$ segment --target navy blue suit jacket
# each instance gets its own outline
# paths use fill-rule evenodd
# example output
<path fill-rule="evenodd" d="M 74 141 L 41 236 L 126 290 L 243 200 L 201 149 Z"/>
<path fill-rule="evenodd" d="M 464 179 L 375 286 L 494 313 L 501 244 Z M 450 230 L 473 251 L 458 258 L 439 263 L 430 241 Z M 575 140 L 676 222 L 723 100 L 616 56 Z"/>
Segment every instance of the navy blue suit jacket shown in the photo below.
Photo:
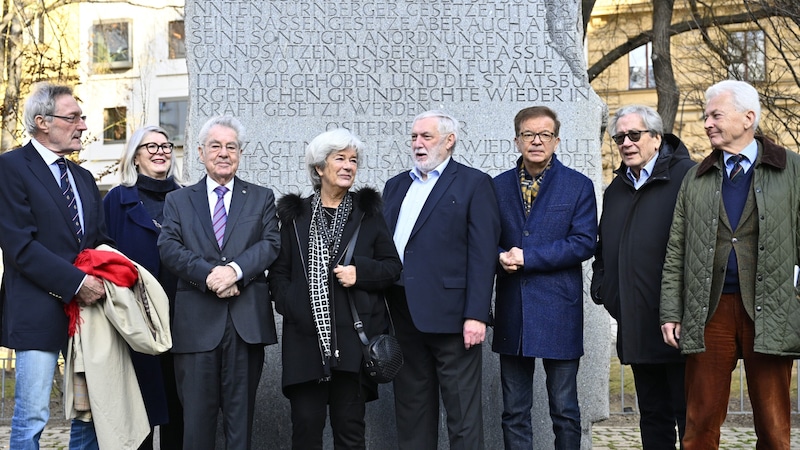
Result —
<path fill-rule="evenodd" d="M 217 347 L 223 338 L 228 312 L 239 336 L 249 344 L 270 344 L 278 342 L 269 291 L 265 271 L 279 255 L 280 237 L 274 194 L 270 189 L 235 178 L 222 249 L 218 247 L 213 229 L 206 187 L 206 178 L 202 177 L 197 184 L 168 193 L 164 208 L 164 219 L 158 245 L 163 265 L 179 277 L 175 301 L 172 353 L 189 353 L 210 351 Z M 214 292 L 207 289 L 206 279 L 212 268 L 235 261 L 242 270 L 243 278 L 237 283 L 241 294 L 226 300 L 218 298 Z"/>
<path fill-rule="evenodd" d="M 500 230 L 499 214 L 491 178 L 485 173 L 457 162 L 451 159 L 430 194 L 414 226 L 404 253 L 404 266 L 401 278 L 405 288 L 409 310 L 417 330 L 428 333 L 462 333 L 464 319 L 473 319 L 488 323 L 490 319 L 490 309 Z M 392 233 L 396 227 L 401 205 L 412 182 L 408 170 L 388 180 L 384 189 L 384 213 L 387 224 Z"/>
<path fill-rule="evenodd" d="M 80 250 L 113 241 L 107 237 L 100 194 L 94 179 L 90 172 L 67 160 L 69 170 L 72 174 L 82 203 L 84 220 L 84 236 L 80 242 L 75 234 L 65 199 L 52 173 L 32 144 L 0 155 L 0 244 L 3 254 L 2 312 L 2 345 L 19 350 L 59 351 L 67 344 L 67 319 L 62 306 L 71 300 L 86 274 L 72 265 Z"/>

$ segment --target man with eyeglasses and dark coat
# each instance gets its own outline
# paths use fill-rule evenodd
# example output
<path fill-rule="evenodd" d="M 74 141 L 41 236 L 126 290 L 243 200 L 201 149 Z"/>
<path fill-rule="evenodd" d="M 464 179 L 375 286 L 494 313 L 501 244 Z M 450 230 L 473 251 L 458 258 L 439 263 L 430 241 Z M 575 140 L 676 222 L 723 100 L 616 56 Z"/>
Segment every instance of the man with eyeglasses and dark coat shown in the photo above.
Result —
<path fill-rule="evenodd" d="M 501 221 L 496 287 L 496 307 L 493 350 L 499 353 L 503 399 L 502 427 L 506 449 L 533 448 L 533 439 L 531 422 L 532 386 L 536 358 L 541 358 L 546 374 L 546 383 L 555 438 L 554 449 L 576 449 L 581 447 L 581 422 L 577 391 L 577 373 L 583 350 L 583 280 L 582 263 L 594 254 L 597 232 L 597 214 L 594 188 L 589 178 L 562 164 L 554 154 L 559 142 L 560 123 L 555 112 L 546 107 L 536 106 L 520 110 L 514 120 L 517 148 L 521 155 L 515 167 L 497 176 L 494 180 Z"/>

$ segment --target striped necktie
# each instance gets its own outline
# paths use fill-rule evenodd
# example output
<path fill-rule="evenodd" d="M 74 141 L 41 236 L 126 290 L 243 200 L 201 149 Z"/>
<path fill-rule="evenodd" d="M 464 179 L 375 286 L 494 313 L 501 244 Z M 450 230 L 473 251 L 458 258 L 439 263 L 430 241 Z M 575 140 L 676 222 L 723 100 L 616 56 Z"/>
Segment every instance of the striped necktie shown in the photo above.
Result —
<path fill-rule="evenodd" d="M 214 190 L 218 197 L 212 217 L 214 233 L 219 247 L 222 248 L 222 246 L 227 220 L 227 216 L 224 203 L 224 196 L 227 192 L 228 188 L 224 186 L 217 186 Z"/>
<path fill-rule="evenodd" d="M 746 158 L 743 154 L 739 154 L 732 156 L 729 160 L 733 165 L 729 177 L 731 181 L 735 180 L 736 176 L 742 173 L 743 166 L 741 165 L 741 161 Z"/>
<path fill-rule="evenodd" d="M 67 169 L 65 159 L 62 157 L 57 159 L 57 164 L 60 171 L 60 185 L 62 192 L 62 194 L 66 199 L 68 203 L 68 209 L 71 216 L 73 227 L 79 242 L 81 240 L 83 233 L 79 218 L 78 209 L 76 199 L 68 178 Z"/>

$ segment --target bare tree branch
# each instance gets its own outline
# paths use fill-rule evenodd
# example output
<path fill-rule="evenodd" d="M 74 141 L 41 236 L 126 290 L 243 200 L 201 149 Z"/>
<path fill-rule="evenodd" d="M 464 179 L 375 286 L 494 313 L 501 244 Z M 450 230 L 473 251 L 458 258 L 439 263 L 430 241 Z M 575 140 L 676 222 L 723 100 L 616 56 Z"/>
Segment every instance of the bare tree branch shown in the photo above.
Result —
<path fill-rule="evenodd" d="M 746 23 L 765 18 L 780 15 L 782 10 L 771 7 L 766 7 L 755 11 L 710 18 L 700 18 L 699 21 L 692 19 L 669 26 L 669 35 L 673 36 L 707 27 Z M 653 37 L 653 30 L 646 30 L 632 37 L 622 44 L 607 52 L 587 70 L 590 82 L 615 62 L 633 50 L 652 41 Z"/>

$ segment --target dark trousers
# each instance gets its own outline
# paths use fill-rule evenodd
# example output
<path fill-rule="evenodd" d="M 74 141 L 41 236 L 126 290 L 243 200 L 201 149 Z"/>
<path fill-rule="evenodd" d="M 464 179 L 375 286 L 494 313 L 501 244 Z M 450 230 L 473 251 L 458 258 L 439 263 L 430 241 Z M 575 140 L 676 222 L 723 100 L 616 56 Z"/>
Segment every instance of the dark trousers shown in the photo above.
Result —
<path fill-rule="evenodd" d="M 414 325 L 406 302 L 403 288 L 395 286 L 392 290 L 390 306 L 398 340 L 403 351 L 404 364 L 394 381 L 395 407 L 399 448 L 413 450 L 436 450 L 438 443 L 439 409 L 439 392 L 447 415 L 447 425 L 451 450 L 474 449 L 484 449 L 484 440 L 481 401 L 481 381 L 482 345 L 477 345 L 466 351 L 462 334 L 437 334 L 420 332 Z"/>
<path fill-rule="evenodd" d="M 533 403 L 533 382 L 535 367 L 535 358 L 519 356 L 500 355 L 501 380 L 503 397 L 502 425 L 505 448 L 511 450 L 533 448 L 534 440 L 531 419 L 531 411 Z M 581 420 L 577 389 L 577 375 L 580 359 L 566 360 L 543 359 L 542 363 L 546 374 L 546 387 L 549 403 L 549 410 L 555 437 L 553 448 L 557 450 L 570 450 L 579 449 L 581 445 Z M 541 444 L 542 438 L 536 437 Z"/>
<path fill-rule="evenodd" d="M 723 294 L 717 309 L 705 329 L 706 352 L 688 355 L 686 365 L 686 396 L 687 400 L 686 433 L 683 441 L 685 450 L 718 449 L 720 440 L 720 428 L 726 417 L 732 373 L 739 358 L 743 358 L 757 437 L 756 450 L 789 450 L 791 417 L 790 384 L 793 358 L 762 354 L 754 351 L 754 323 L 747 314 L 739 294 Z"/>
<path fill-rule="evenodd" d="M 176 378 L 184 412 L 184 450 L 214 450 L 215 446 L 218 411 L 222 409 L 227 449 L 236 450 L 250 449 L 256 391 L 260 378 L 264 361 L 264 346 L 259 344 L 248 344 L 240 338 L 229 317 L 222 340 L 216 349 L 207 352 L 174 354 Z"/>
<path fill-rule="evenodd" d="M 686 423 L 686 406 L 684 386 L 685 372 L 685 363 L 672 363 L 670 364 L 632 364 L 632 368 L 635 384 L 640 414 L 640 426 L 643 448 L 649 450 L 674 450 L 676 442 L 680 443 L 685 433 Z M 678 430 L 676 434 L 676 425 Z"/>
<path fill-rule="evenodd" d="M 345 372 L 333 371 L 330 381 L 324 382 L 313 381 L 287 387 L 285 393 L 291 403 L 292 437 L 292 448 L 296 450 L 321 450 L 323 446 L 323 431 L 329 414 L 335 449 L 365 449 L 365 397 L 360 383 L 358 374 Z"/>
<path fill-rule="evenodd" d="M 164 380 L 168 412 L 168 423 L 159 426 L 160 450 L 180 450 L 183 446 L 183 435 L 184 431 L 183 420 L 183 411 L 178 393 L 175 377 L 174 357 L 172 353 L 164 353 L 160 357 L 162 372 Z"/>

